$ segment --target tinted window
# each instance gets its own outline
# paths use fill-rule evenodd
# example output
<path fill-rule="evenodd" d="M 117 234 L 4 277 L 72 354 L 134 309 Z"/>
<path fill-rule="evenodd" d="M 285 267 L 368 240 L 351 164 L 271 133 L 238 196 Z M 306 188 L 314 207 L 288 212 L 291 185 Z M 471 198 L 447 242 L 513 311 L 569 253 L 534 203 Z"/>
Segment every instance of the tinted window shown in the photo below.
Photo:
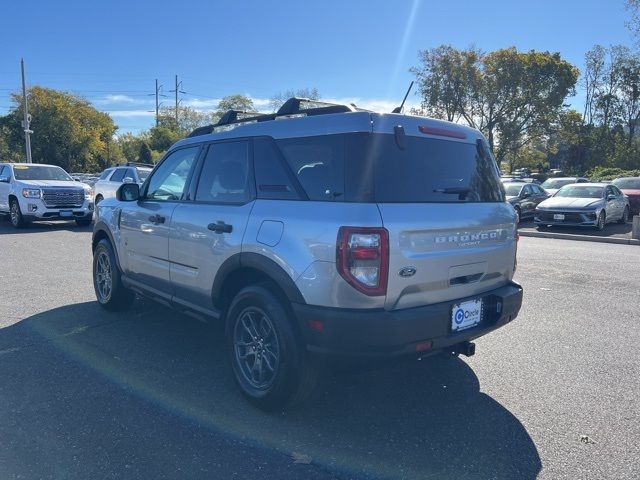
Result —
<path fill-rule="evenodd" d="M 554 197 L 586 198 L 602 198 L 604 189 L 600 186 L 589 186 L 571 185 L 567 185 L 559 190 Z"/>
<path fill-rule="evenodd" d="M 561 179 L 549 179 L 545 181 L 542 185 L 543 188 L 554 189 L 558 189 L 568 184 L 577 183 L 574 178 L 565 178 Z"/>
<path fill-rule="evenodd" d="M 113 171 L 113 169 L 108 169 L 104 171 L 99 178 L 99 180 L 105 180 Z"/>
<path fill-rule="evenodd" d="M 622 192 L 615 186 L 610 187 L 613 189 L 614 194 L 618 196 L 622 195 Z"/>
<path fill-rule="evenodd" d="M 327 201 L 344 201 L 344 135 L 328 135 L 281 140 L 277 141 L 279 147 L 288 164 L 308 196 L 310 200 Z"/>
<path fill-rule="evenodd" d="M 383 134 L 371 135 L 370 145 L 366 156 L 375 164 L 375 197 L 378 202 L 504 202 L 503 189 L 495 161 L 484 143 L 479 144 L 417 137 L 407 135 L 404 139 L 404 149 L 399 148 L 393 135 Z"/>
<path fill-rule="evenodd" d="M 54 166 L 31 165 L 21 164 L 19 165 L 14 165 L 14 175 L 17 180 L 47 180 L 70 181 L 74 181 L 62 168 Z"/>
<path fill-rule="evenodd" d="M 136 180 L 136 176 L 135 169 L 133 168 L 127 168 L 125 172 L 124 178 L 130 178 L 135 181 Z"/>
<path fill-rule="evenodd" d="M 117 182 L 122 182 L 123 178 L 124 178 L 126 169 L 122 168 L 118 168 L 118 170 L 117 168 L 111 177 L 110 176 L 110 181 Z"/>
<path fill-rule="evenodd" d="M 504 184 L 505 191 L 507 196 L 518 196 L 523 188 L 522 185 L 518 184 L 506 184 L 505 186 Z"/>
<path fill-rule="evenodd" d="M 137 168 L 137 171 L 140 182 L 144 182 L 149 175 L 152 170 L 150 169 L 145 169 Z"/>
<path fill-rule="evenodd" d="M 244 141 L 213 144 L 209 145 L 198 183 L 196 195 L 196 201 L 205 201 L 225 203 L 244 203 L 252 199 L 252 194 L 249 184 L 249 153 L 248 142 Z"/>
<path fill-rule="evenodd" d="M 3 166 L 0 166 L 0 178 L 8 177 L 7 176 L 7 172 L 5 171 L 9 169 Z"/>
<path fill-rule="evenodd" d="M 258 198 L 269 199 L 296 200 L 300 198 L 294 186 L 291 178 L 281 158 L 277 148 L 272 139 L 266 138 L 254 138 L 254 168 L 256 181 L 257 193 Z"/>
<path fill-rule="evenodd" d="M 146 198 L 157 200 L 178 200 L 182 198 L 188 176 L 199 150 L 198 146 L 178 150 L 173 152 L 166 157 L 153 173 L 148 183 Z"/>

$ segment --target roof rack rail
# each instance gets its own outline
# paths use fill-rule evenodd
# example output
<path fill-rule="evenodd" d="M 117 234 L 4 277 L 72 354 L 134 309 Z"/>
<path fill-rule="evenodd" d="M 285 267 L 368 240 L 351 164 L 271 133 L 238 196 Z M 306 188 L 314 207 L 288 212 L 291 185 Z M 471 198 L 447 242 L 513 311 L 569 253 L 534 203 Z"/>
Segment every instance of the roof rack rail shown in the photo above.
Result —
<path fill-rule="evenodd" d="M 247 123 L 259 121 L 273 120 L 275 118 L 276 114 L 268 114 L 252 111 L 230 110 L 224 113 L 217 123 L 197 128 L 190 133 L 187 138 L 211 133 L 218 127 L 242 123 Z"/>
<path fill-rule="evenodd" d="M 220 119 L 217 123 L 197 128 L 190 133 L 187 138 L 213 133 L 216 128 L 229 125 L 274 120 L 280 117 L 299 115 L 309 116 L 338 113 L 357 112 L 355 111 L 368 112 L 370 111 L 356 107 L 354 104 L 346 105 L 326 102 L 305 98 L 294 97 L 289 99 L 280 107 L 276 113 L 269 114 L 252 111 L 228 110 Z"/>

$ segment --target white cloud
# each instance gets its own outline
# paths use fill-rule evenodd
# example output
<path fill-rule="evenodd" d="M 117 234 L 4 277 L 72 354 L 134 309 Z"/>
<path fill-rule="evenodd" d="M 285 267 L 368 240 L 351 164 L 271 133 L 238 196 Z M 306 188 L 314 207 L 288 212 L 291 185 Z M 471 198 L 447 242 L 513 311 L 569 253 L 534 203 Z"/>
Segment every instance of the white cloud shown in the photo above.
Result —
<path fill-rule="evenodd" d="M 135 98 L 128 95 L 118 94 L 108 94 L 101 98 L 94 100 L 93 99 L 93 103 L 101 105 L 120 104 L 149 104 L 153 103 L 153 99 L 149 98 Z"/>

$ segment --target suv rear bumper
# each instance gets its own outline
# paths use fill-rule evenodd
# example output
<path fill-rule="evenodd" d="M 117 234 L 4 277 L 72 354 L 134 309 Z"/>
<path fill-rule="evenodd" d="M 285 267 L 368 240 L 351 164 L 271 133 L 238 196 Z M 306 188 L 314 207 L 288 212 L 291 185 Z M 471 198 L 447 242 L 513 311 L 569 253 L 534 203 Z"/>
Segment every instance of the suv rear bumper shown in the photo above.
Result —
<path fill-rule="evenodd" d="M 484 335 L 502 326 L 516 318 L 522 303 L 523 290 L 519 284 L 511 281 L 509 284 L 473 297 L 463 298 L 422 307 L 391 311 L 380 309 L 339 309 L 297 304 L 292 305 L 309 352 L 320 354 L 359 357 L 393 357 L 405 355 L 425 355 Z M 483 298 L 483 314 L 481 322 L 477 326 L 458 332 L 451 332 L 451 312 L 453 304 L 477 298 Z"/>

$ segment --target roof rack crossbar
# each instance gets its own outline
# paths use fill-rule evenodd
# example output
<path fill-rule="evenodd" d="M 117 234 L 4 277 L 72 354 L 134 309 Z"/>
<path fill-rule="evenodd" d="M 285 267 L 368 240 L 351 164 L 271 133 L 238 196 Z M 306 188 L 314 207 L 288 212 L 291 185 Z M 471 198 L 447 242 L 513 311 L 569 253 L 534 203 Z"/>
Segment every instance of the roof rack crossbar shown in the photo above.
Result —
<path fill-rule="evenodd" d="M 347 105 L 325 102 L 306 98 L 292 97 L 287 100 L 278 110 L 276 113 L 268 114 L 252 111 L 228 110 L 220 119 L 217 123 L 197 128 L 190 133 L 187 137 L 192 137 L 209 134 L 213 133 L 217 127 L 236 124 L 274 120 L 279 117 L 298 115 L 312 116 L 326 114 L 369 111 L 364 109 L 359 108 L 352 104 Z"/>

